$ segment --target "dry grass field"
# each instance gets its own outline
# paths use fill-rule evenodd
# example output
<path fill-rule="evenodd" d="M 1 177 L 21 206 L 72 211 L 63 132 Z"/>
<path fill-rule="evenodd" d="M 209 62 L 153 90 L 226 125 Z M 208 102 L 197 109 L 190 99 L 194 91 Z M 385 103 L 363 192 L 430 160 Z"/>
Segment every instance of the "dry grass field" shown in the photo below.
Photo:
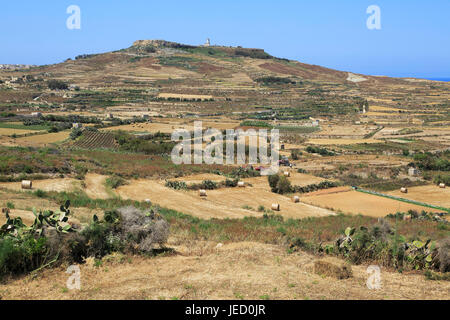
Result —
<path fill-rule="evenodd" d="M 230 243 L 216 249 L 216 243 L 198 241 L 186 243 L 181 239 L 170 238 L 168 246 L 176 250 L 175 256 L 149 258 L 134 256 L 129 257 L 117 255 L 104 258 L 101 266 L 96 267 L 91 264 L 81 265 L 81 290 L 67 290 L 66 283 L 69 275 L 65 273 L 65 268 L 43 271 L 34 278 L 26 277 L 11 281 L 5 285 L 0 285 L 0 298 L 5 299 L 72 299 L 76 300 L 107 299 L 167 300 L 178 299 L 188 300 L 193 299 L 205 300 L 214 299 L 234 300 L 239 299 L 309 300 L 336 299 L 340 300 L 355 299 L 371 300 L 396 299 L 406 300 L 415 299 L 450 299 L 450 283 L 446 281 L 428 281 L 418 274 L 404 274 L 382 269 L 382 288 L 377 290 L 369 290 L 366 285 L 368 277 L 366 265 L 352 266 L 353 277 L 345 280 L 337 280 L 333 278 L 320 276 L 312 272 L 312 266 L 316 258 L 306 253 L 287 254 L 283 247 L 253 242 Z"/>
<path fill-rule="evenodd" d="M 440 210 L 433 209 L 420 206 L 386 198 L 354 191 L 350 191 L 346 192 L 332 193 L 307 196 L 302 197 L 300 201 L 317 206 L 325 208 L 331 208 L 334 210 L 339 210 L 345 213 L 356 214 L 361 214 L 376 217 L 384 217 L 390 213 L 405 212 L 409 210 L 439 212 Z"/>
<path fill-rule="evenodd" d="M 200 197 L 197 191 L 178 191 L 165 187 L 163 181 L 159 181 L 143 179 L 131 181 L 129 185 L 122 186 L 116 189 L 117 194 L 124 199 L 130 199 L 142 201 L 149 199 L 157 203 L 162 206 L 201 218 L 242 218 L 246 216 L 262 216 L 263 212 L 257 212 L 257 208 L 262 205 L 266 209 L 270 209 L 273 203 L 278 203 L 281 207 L 279 214 L 287 217 L 298 218 L 312 216 L 320 216 L 329 215 L 334 213 L 324 209 L 315 207 L 305 204 L 293 203 L 289 197 L 272 193 L 270 192 L 266 177 L 264 183 L 255 183 L 254 187 L 236 188 L 225 188 L 207 191 L 207 197 Z M 251 181 L 252 185 L 254 180 L 244 179 L 247 182 Z"/>
<path fill-rule="evenodd" d="M 434 205 L 443 207 L 450 208 L 450 188 L 440 188 L 436 185 L 427 185 L 423 186 L 419 186 L 413 187 L 408 188 L 408 193 L 405 194 L 400 192 L 399 190 L 388 192 L 388 194 L 408 199 L 426 203 Z"/>
<path fill-rule="evenodd" d="M 69 138 L 70 131 L 60 131 L 62 132 L 50 133 L 40 134 L 23 137 L 15 138 L 17 139 L 12 139 L 0 140 L 3 145 L 11 146 L 44 147 L 53 144 L 61 142 Z"/>
<path fill-rule="evenodd" d="M 10 136 L 15 134 L 16 135 L 21 135 L 33 133 L 36 133 L 36 130 L 17 129 L 13 128 L 0 128 L 0 136 Z"/>
<path fill-rule="evenodd" d="M 37 190 L 39 189 L 45 191 L 55 191 L 60 192 L 65 191 L 69 192 L 81 188 L 81 181 L 76 179 L 68 178 L 54 178 L 52 179 L 34 180 L 32 186 L 32 190 Z M 21 188 L 21 182 L 0 182 L 0 188 L 5 188 L 10 190 L 21 191 L 28 191 L 30 190 L 25 190 Z"/>

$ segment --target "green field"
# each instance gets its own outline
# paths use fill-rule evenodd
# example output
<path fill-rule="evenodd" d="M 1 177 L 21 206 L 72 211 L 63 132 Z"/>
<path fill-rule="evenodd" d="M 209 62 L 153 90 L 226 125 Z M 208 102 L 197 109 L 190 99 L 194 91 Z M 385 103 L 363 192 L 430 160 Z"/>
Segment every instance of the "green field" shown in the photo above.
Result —
<path fill-rule="evenodd" d="M 27 126 L 23 124 L 12 123 L 4 122 L 0 122 L 0 128 L 14 129 L 31 130 L 38 130 L 36 131 L 44 130 L 48 130 L 49 128 L 49 126 L 45 125 L 33 125 Z"/>

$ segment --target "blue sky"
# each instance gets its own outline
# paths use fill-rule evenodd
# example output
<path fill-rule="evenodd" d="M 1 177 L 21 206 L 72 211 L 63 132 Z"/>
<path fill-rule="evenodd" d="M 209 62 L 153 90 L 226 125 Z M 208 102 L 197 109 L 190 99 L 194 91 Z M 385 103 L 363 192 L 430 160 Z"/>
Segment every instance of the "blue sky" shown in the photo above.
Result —
<path fill-rule="evenodd" d="M 60 62 L 82 53 L 96 53 L 115 50 L 130 46 L 136 39 L 162 39 L 189 44 L 201 44 L 209 37 L 214 44 L 262 48 L 273 55 L 341 70 L 374 75 L 430 77 L 450 77 L 450 0 L 421 1 L 415 0 L 333 0 L 281 0 L 275 1 L 257 0 L 217 0 L 163 1 L 141 0 L 137 1 L 91 0 L 26 1 L 16 0 L 1 3 L 0 12 L 0 63 L 48 64 Z M 381 30 L 369 30 L 366 26 L 367 15 L 366 10 L 369 5 L 378 5 L 381 10 Z M 66 29 L 67 7 L 74 4 L 81 8 L 81 30 Z"/>

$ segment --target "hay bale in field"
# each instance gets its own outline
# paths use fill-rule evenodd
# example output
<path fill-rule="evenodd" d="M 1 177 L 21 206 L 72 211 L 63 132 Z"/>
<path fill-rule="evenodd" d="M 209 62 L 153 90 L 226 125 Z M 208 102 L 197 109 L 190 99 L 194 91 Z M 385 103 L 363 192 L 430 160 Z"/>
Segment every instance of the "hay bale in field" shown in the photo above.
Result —
<path fill-rule="evenodd" d="M 32 189 L 32 181 L 26 180 L 22 180 L 21 185 L 22 189 Z"/>
<path fill-rule="evenodd" d="M 238 183 L 238 187 L 245 187 L 245 183 L 243 181 L 239 181 Z"/>
<path fill-rule="evenodd" d="M 411 221 L 412 220 L 412 216 L 410 215 L 405 214 L 403 217 L 403 220 L 406 221 Z"/>
<path fill-rule="evenodd" d="M 151 204 L 151 200 L 149 199 L 145 199 L 145 201 L 147 204 Z"/>
<path fill-rule="evenodd" d="M 292 199 L 293 202 L 295 203 L 299 203 L 300 201 L 300 200 L 299 196 L 294 196 Z"/>
<path fill-rule="evenodd" d="M 202 189 L 200 190 L 199 191 L 199 196 L 204 197 L 206 197 L 207 196 L 206 191 L 207 190 Z"/>
<path fill-rule="evenodd" d="M 440 183 L 439 186 L 441 188 L 445 188 L 446 187 L 445 183 Z"/>
<path fill-rule="evenodd" d="M 338 279 L 346 279 L 352 277 L 353 273 L 352 272 L 351 265 L 348 263 L 339 259 L 332 257 L 325 257 L 314 262 L 314 273 L 331 277 Z"/>
<path fill-rule="evenodd" d="M 274 211 L 280 211 L 280 205 L 278 204 L 272 204 L 271 209 Z"/>
<path fill-rule="evenodd" d="M 405 187 L 403 187 L 399 190 L 403 193 L 408 193 L 408 189 Z"/>
<path fill-rule="evenodd" d="M 290 177 L 290 172 L 289 171 L 285 171 L 284 174 L 285 177 Z"/>

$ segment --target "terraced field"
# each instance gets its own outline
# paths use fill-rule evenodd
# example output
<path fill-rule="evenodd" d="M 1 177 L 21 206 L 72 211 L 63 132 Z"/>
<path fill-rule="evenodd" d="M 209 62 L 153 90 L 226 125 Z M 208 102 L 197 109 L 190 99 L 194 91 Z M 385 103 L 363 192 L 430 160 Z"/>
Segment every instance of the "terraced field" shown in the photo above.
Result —
<path fill-rule="evenodd" d="M 76 147 L 87 149 L 117 149 L 119 145 L 116 141 L 113 134 L 105 132 L 101 132 L 85 130 L 82 135 L 73 145 Z"/>

